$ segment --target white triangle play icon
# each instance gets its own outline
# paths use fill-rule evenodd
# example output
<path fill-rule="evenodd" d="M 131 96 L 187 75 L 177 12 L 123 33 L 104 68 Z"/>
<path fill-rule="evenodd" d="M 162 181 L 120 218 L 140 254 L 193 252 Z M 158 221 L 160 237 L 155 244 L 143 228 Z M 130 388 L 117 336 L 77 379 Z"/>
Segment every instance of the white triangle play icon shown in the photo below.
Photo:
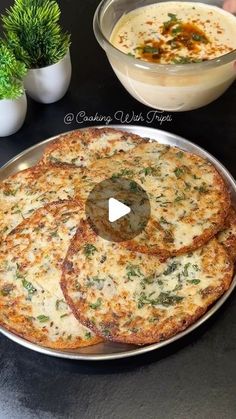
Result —
<path fill-rule="evenodd" d="M 130 213 L 131 211 L 130 207 L 129 207 L 121 202 L 113 198 L 110 198 L 109 201 L 109 220 L 110 222 L 114 222 L 116 221 L 122 217 Z"/>

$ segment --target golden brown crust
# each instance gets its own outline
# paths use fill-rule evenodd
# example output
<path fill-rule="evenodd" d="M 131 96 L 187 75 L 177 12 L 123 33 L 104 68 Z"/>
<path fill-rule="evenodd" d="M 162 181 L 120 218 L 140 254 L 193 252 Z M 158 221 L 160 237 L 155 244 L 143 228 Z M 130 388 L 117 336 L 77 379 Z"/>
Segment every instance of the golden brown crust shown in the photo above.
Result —
<path fill-rule="evenodd" d="M 0 324 L 8 330 L 32 342 L 55 349 L 73 349 L 98 343 L 105 339 L 113 341 L 142 345 L 165 340 L 187 328 L 206 312 L 209 308 L 229 287 L 232 279 L 233 267 L 223 247 L 214 239 L 205 245 L 220 229 L 225 228 L 218 236 L 218 240 L 222 243 L 232 260 L 236 260 L 236 213 L 232 208 L 229 213 L 230 201 L 229 193 L 223 180 L 215 168 L 197 156 L 187 153 L 190 166 L 196 163 L 212 177 L 212 201 L 218 203 L 218 210 L 214 212 L 210 218 L 210 227 L 207 223 L 200 233 L 193 237 L 190 245 L 174 246 L 170 243 L 155 243 L 148 246 L 148 240 L 157 224 L 156 220 L 151 219 L 147 231 L 147 239 L 143 242 L 138 238 L 116 246 L 109 250 L 109 243 L 103 248 L 98 237 L 89 229 L 86 222 L 82 221 L 75 237 L 72 241 L 63 265 L 63 275 L 61 281 L 61 287 L 71 310 L 68 315 L 77 323 L 75 318 L 100 337 L 93 335 L 88 330 L 89 339 L 82 335 L 65 338 L 64 333 L 55 337 L 49 336 L 49 328 L 47 323 L 43 326 L 37 323 L 34 311 L 41 301 L 35 299 L 35 290 L 30 296 L 20 289 L 22 281 L 26 281 L 25 288 L 33 286 L 38 289 L 38 282 L 34 282 L 34 270 L 41 259 L 47 256 L 43 249 L 37 255 L 37 259 L 30 274 L 26 272 L 31 257 L 35 257 L 33 246 L 43 241 L 46 237 L 34 232 L 39 228 L 44 230 L 43 216 L 50 225 L 53 234 L 48 237 L 49 254 L 51 254 L 50 268 L 60 271 L 69 242 L 63 229 L 65 236 L 58 245 L 53 225 L 46 219 L 49 213 L 55 221 L 55 227 L 60 227 L 60 219 L 63 205 L 71 221 L 75 220 L 74 208 L 83 208 L 78 200 L 67 202 L 65 198 L 80 197 L 83 192 L 104 173 L 106 179 L 109 175 L 109 164 L 114 171 L 113 162 L 122 168 L 123 160 L 127 158 L 129 168 L 142 166 L 146 141 L 138 136 L 121 131 L 106 128 L 79 131 L 68 134 L 50 144 L 38 165 L 14 175 L 5 180 L 0 187 L 0 200 L 1 208 L 0 236 L 5 238 L 8 232 L 12 230 L 0 249 Z M 160 277 L 166 279 L 164 272 L 173 261 L 182 267 L 178 274 L 182 278 L 179 284 L 174 273 L 171 279 L 183 287 L 179 290 L 163 291 L 160 284 L 159 295 L 152 296 L 159 286 L 148 294 L 149 282 L 144 282 L 160 269 Z M 129 285 L 122 285 L 117 295 L 104 295 L 102 302 L 105 307 L 101 315 L 99 309 L 94 323 L 91 319 L 88 304 L 95 306 L 100 297 L 100 282 L 109 279 L 107 287 L 113 287 L 120 284 L 123 272 L 124 283 L 142 282 L 137 291 L 143 306 L 139 309 L 135 293 L 130 292 Z M 68 142 L 72 147 L 73 154 L 79 141 L 84 144 L 81 155 L 83 170 L 78 169 L 78 155 L 75 162 L 50 160 L 56 151 L 63 157 L 66 153 Z M 94 275 L 94 267 L 89 272 L 90 258 L 83 259 L 76 265 L 84 244 L 93 242 L 98 248 L 94 254 L 102 264 Z M 196 254 L 201 264 L 199 279 L 192 276 L 193 286 L 187 281 L 184 272 L 188 263 L 194 265 L 192 261 Z M 204 219 L 204 208 L 195 217 L 194 211 L 186 216 L 186 226 L 190 229 Z M 102 147 L 102 152 L 94 151 L 93 146 L 98 144 L 102 135 L 120 135 L 120 138 L 108 141 L 107 147 Z M 45 301 L 55 305 L 56 298 L 48 280 L 45 286 L 42 307 Z M 128 137 L 131 142 L 130 148 L 136 147 L 140 160 L 135 162 L 136 151 L 127 152 L 126 147 L 116 148 L 119 141 L 126 143 Z M 141 268 L 136 273 L 125 276 L 124 272 L 129 263 L 135 265 L 139 260 Z M 155 303 L 162 293 L 176 301 L 167 308 L 166 301 Z M 109 156 L 114 152 L 118 155 L 109 159 L 105 159 L 93 164 L 86 173 L 84 167 L 98 158 Z M 109 269 L 105 272 L 106 260 L 102 262 L 105 252 L 115 258 L 109 261 Z M 182 191 L 183 185 L 178 177 L 176 181 L 176 192 Z M 186 288 L 188 294 L 186 306 L 181 299 Z M 89 290 L 84 289 L 84 277 L 90 281 Z M 89 173 L 88 185 L 80 177 Z M 33 199 L 25 205 L 28 195 L 31 189 Z M 61 175 L 60 189 L 54 188 L 54 181 L 58 182 Z M 73 285 L 75 278 L 81 287 L 76 288 L 76 294 Z M 113 283 L 113 276 L 117 266 L 119 274 Z M 17 277 L 19 268 L 24 271 L 24 277 Z M 9 279 L 9 272 L 15 272 L 17 278 Z M 182 170 L 181 162 L 177 162 L 176 170 Z M 179 154 L 184 152 L 172 148 L 173 153 Z M 87 145 L 92 147 L 87 158 Z M 21 216 L 28 218 L 19 224 Z M 61 202 L 47 203 L 60 198 Z M 43 193 L 49 194 L 40 201 Z M 185 254 L 199 248 L 191 255 Z M 35 191 L 31 188 L 32 184 L 36 185 Z M 177 256 L 176 258 L 165 260 L 171 256 Z M 55 292 L 60 296 L 61 288 Z M 100 174 L 98 168 L 104 165 Z M 4 267 L 5 262 L 9 263 L 8 268 Z M 196 281 L 202 281 L 201 288 Z M 189 174 L 187 164 L 184 169 Z M 65 244 L 64 253 L 60 251 Z M 170 161 L 176 158 L 170 155 Z M 193 187 L 199 187 L 197 181 Z M 148 321 L 154 319 L 153 325 Z M 18 186 L 20 193 L 18 200 Z"/>
<path fill-rule="evenodd" d="M 77 348 L 97 343 L 102 340 L 94 335 L 77 321 L 65 301 L 59 285 L 61 273 L 60 269 L 70 241 L 81 218 L 81 205 L 79 201 L 61 201 L 46 205 L 35 212 L 29 219 L 25 220 L 10 233 L 0 249 L 0 324 L 8 330 L 30 341 L 50 348 L 59 349 Z"/>
<path fill-rule="evenodd" d="M 91 128 L 73 131 L 62 135 L 51 143 L 45 150 L 38 164 L 47 164 L 49 163 L 60 167 L 61 164 L 66 164 L 73 167 L 86 167 L 88 166 L 99 158 L 108 157 L 112 155 L 121 153 L 137 145 L 146 141 L 146 140 L 135 134 L 129 133 L 127 131 L 119 130 L 107 127 L 108 128 Z M 104 136 L 108 138 L 105 143 L 102 142 Z"/>
<path fill-rule="evenodd" d="M 59 168 L 51 165 L 45 165 L 44 167 L 40 166 L 36 166 L 17 173 L 9 177 L 0 184 L 0 241 L 6 237 L 8 233 L 26 218 L 30 217 L 35 210 L 51 202 L 66 199 L 74 198 L 80 190 L 80 194 L 85 189 L 81 187 L 81 172 L 79 168 L 70 168 L 64 165 Z"/>
<path fill-rule="evenodd" d="M 218 223 L 214 224 L 211 228 L 205 230 L 201 236 L 193 238 L 193 240 L 190 246 L 185 246 L 180 249 L 176 250 L 168 251 L 164 249 L 153 248 L 151 252 L 147 252 L 147 245 L 140 245 L 134 241 L 127 241 L 123 243 L 123 246 L 132 251 L 143 253 L 147 253 L 156 255 L 165 259 L 169 257 L 181 255 L 192 251 L 197 249 L 201 247 L 216 235 L 222 228 L 225 224 L 225 220 L 228 214 L 228 211 L 230 207 L 231 202 L 229 193 L 224 183 L 222 183 L 222 192 L 225 196 L 225 204 L 223 208 L 221 208 L 219 214 L 218 212 L 219 219 Z M 236 244 L 236 238 L 233 238 L 231 245 L 229 243 L 228 246 L 233 247 L 234 239 Z"/>
<path fill-rule="evenodd" d="M 73 342 L 67 342 L 62 339 L 58 339 L 54 342 L 47 338 L 46 333 L 48 332 L 43 333 L 37 332 L 33 328 L 29 328 L 26 322 L 22 321 L 21 324 L 14 314 L 9 313 L 9 321 L 5 322 L 0 317 L 0 325 L 10 332 L 18 335 L 18 336 L 38 345 L 49 348 L 58 350 L 61 349 L 65 350 L 66 349 L 76 349 L 84 347 L 91 346 L 98 344 L 104 341 L 101 337 L 95 336 L 89 340 L 89 343 L 81 338 L 74 339 Z M 0 310 L 4 309 L 0 301 Z M 9 322 L 13 324 L 15 323 L 15 327 L 13 326 L 9 326 Z"/>
<path fill-rule="evenodd" d="M 130 343 L 140 345 L 148 344 L 165 340 L 186 329 L 205 313 L 209 308 L 229 287 L 232 279 L 233 269 L 232 264 L 223 247 L 214 239 L 202 249 L 194 252 L 195 256 L 187 255 L 171 259 L 163 264 L 154 256 L 146 255 L 138 255 L 124 250 L 118 244 L 109 250 L 109 244 L 103 245 L 100 239 L 86 226 L 85 222 L 81 222 L 77 234 L 72 242 L 63 265 L 63 272 L 61 282 L 61 286 L 65 297 L 74 314 L 81 322 L 103 338 L 116 342 Z M 164 302 L 156 306 L 157 297 L 146 297 L 154 293 L 153 288 L 149 289 L 149 285 L 144 288 L 138 288 L 140 280 L 151 277 L 152 269 L 158 273 L 156 278 L 162 282 L 167 280 L 167 269 L 172 264 L 180 264 L 179 270 L 172 274 L 170 285 L 180 274 L 184 285 L 179 291 L 175 291 L 175 295 L 162 290 L 161 293 L 166 295 Z M 117 288 L 117 294 L 113 289 L 114 285 L 110 284 L 110 289 L 115 292 L 107 294 L 97 287 L 98 276 L 104 278 L 109 271 L 105 262 L 97 268 L 97 275 L 93 267 L 88 268 L 88 264 L 97 264 L 102 255 L 107 257 L 115 254 L 114 258 L 108 261 L 110 265 L 110 276 Z M 136 275 L 132 279 L 131 292 L 129 288 L 131 277 L 123 276 L 125 260 L 133 262 L 136 267 Z M 183 277 L 190 264 L 197 261 L 201 262 L 196 273 L 200 280 Z M 83 247 L 85 243 L 93 244 L 97 250 L 89 260 L 83 257 Z M 98 305 L 98 301 L 101 306 L 96 309 L 94 316 L 90 312 Z M 74 285 L 80 290 L 81 296 L 75 293 Z M 156 282 L 155 291 L 160 294 L 159 286 Z M 136 260 L 140 260 L 139 270 L 137 270 Z M 92 284 L 91 279 L 94 274 L 96 283 Z M 89 286 L 85 285 L 90 277 Z M 171 303 L 176 298 L 176 305 Z M 150 323 L 154 317 L 154 323 Z M 117 275 L 112 273 L 117 271 Z M 170 302 L 170 307 L 166 305 Z"/>
<path fill-rule="evenodd" d="M 115 156 L 109 159 L 99 160 L 90 167 L 89 181 L 98 182 L 108 178 L 115 180 L 117 176 L 125 177 L 138 183 L 148 193 L 151 209 L 151 216 L 145 231 L 130 241 L 124 242 L 124 246 L 133 251 L 151 254 L 155 254 L 164 258 L 182 254 L 200 247 L 217 234 L 224 224 L 230 207 L 230 196 L 224 180 L 212 164 L 198 156 L 180 150 L 174 147 L 168 147 L 155 142 L 139 145 L 132 151 L 121 156 Z"/>
<path fill-rule="evenodd" d="M 236 260 L 236 213 L 235 209 L 231 206 L 229 213 L 226 219 L 222 230 L 218 235 L 217 237 L 220 243 L 224 246 L 226 250 L 229 254 L 233 262 L 235 262 Z"/>
<path fill-rule="evenodd" d="M 92 322 L 87 320 L 75 307 L 74 302 L 69 296 L 64 282 L 60 283 L 63 290 L 66 300 L 71 308 L 75 317 L 80 321 L 87 327 L 102 338 L 108 340 L 112 342 L 127 343 L 137 345 L 143 345 L 161 342 L 166 340 L 172 337 L 185 330 L 192 325 L 208 311 L 212 304 L 213 304 L 226 292 L 229 287 L 232 280 L 232 270 L 229 274 L 225 281 L 225 286 L 220 287 L 212 293 L 212 298 L 208 298 L 208 305 L 205 307 L 200 307 L 196 309 L 194 315 L 185 315 L 184 318 L 174 319 L 163 325 L 163 330 L 159 332 L 157 329 L 150 332 L 150 331 L 146 334 L 144 333 L 137 336 L 137 334 L 122 336 L 122 337 L 118 334 L 108 335 L 104 335 Z"/>

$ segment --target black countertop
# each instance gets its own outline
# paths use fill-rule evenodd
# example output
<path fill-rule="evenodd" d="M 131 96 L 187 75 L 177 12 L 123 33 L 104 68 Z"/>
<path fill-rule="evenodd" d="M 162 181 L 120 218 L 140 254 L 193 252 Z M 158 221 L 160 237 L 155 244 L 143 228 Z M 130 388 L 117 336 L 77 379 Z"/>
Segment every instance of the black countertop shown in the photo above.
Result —
<path fill-rule="evenodd" d="M 0 340 L 0 418 L 19 419 L 49 418 L 118 419 L 165 419 L 204 419 L 210 416 L 215 419 L 232 419 L 236 416 L 236 295 L 235 292 L 213 318 L 197 330 L 178 342 L 158 351 L 123 361 L 111 361 L 98 363 L 86 362 L 74 362 L 52 358 L 32 352 L 19 346 L 1 335 Z M 29 100 L 27 118 L 22 130 L 12 137 L 0 139 L 0 165 L 4 163 L 24 149 L 55 134 L 76 128 L 81 126 L 75 123 L 65 124 L 64 119 L 68 113 L 76 114 L 83 110 L 87 116 L 95 117 L 96 113 L 113 118 L 117 110 L 146 116 L 148 109 L 131 98 L 117 80 L 110 67 L 103 52 L 97 44 L 92 32 L 92 19 L 98 0 L 65 0 L 60 2 L 64 26 L 72 33 L 72 49 L 73 77 L 69 92 L 60 102 L 52 105 L 41 105 Z M 202 146 L 216 157 L 236 176 L 235 156 L 236 152 L 236 85 L 234 84 L 221 98 L 204 108 L 186 113 L 171 113 L 171 121 L 163 123 L 154 122 L 150 126 L 163 129 L 180 135 Z M 1 0 L 0 13 L 13 2 L 7 0 Z M 82 126 L 95 124 L 86 122 Z"/>

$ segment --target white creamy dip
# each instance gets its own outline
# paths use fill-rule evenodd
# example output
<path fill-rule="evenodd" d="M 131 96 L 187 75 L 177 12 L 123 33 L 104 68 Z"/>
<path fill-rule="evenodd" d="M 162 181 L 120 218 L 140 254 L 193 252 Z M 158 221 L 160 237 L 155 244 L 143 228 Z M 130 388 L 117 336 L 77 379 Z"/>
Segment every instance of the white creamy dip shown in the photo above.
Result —
<path fill-rule="evenodd" d="M 125 53 L 147 61 L 166 64 L 173 63 L 172 64 L 204 61 L 218 57 L 236 49 L 236 20 L 234 16 L 216 7 L 198 3 L 172 2 L 163 2 L 139 8 L 125 15 L 119 20 L 114 29 L 111 36 L 111 43 L 117 48 Z"/>
<path fill-rule="evenodd" d="M 221 65 L 212 61 L 212 66 L 202 67 L 205 62 L 222 56 L 236 50 L 236 17 L 217 7 L 201 3 L 168 1 L 138 8 L 122 16 L 115 26 L 110 37 L 110 41 L 115 48 L 137 59 L 133 61 L 124 55 L 123 59 L 114 53 L 108 53 L 108 57 L 115 72 L 121 82 L 131 95 L 146 105 L 156 109 L 175 111 L 191 110 L 205 105 L 211 102 L 221 95 L 235 79 L 236 73 L 233 60 Z M 167 69 L 159 64 L 173 64 L 173 69 Z M 196 63 L 196 69 L 189 70 L 189 63 Z M 144 62 L 151 65 L 150 69 L 143 66 Z"/>

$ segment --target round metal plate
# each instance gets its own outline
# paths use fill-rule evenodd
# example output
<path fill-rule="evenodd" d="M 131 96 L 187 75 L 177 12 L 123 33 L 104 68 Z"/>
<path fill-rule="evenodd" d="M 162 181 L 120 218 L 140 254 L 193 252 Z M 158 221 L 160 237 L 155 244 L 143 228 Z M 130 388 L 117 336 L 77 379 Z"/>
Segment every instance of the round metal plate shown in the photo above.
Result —
<path fill-rule="evenodd" d="M 222 305 L 227 299 L 232 292 L 236 285 L 236 274 L 229 289 L 207 312 L 207 313 L 191 326 L 184 331 L 165 341 L 158 343 L 139 347 L 132 345 L 113 343 L 109 342 L 75 350 L 54 350 L 42 347 L 23 339 L 1 327 L 0 330 L 3 334 L 15 342 L 25 347 L 40 353 L 57 357 L 78 360 L 109 360 L 129 357 L 155 350 L 171 343 L 186 335 L 198 327 L 213 315 Z M 133 126 L 115 125 L 109 127 L 120 129 L 159 141 L 161 143 L 176 146 L 182 149 L 199 155 L 209 160 L 218 170 L 222 175 L 226 182 L 231 192 L 232 200 L 236 203 L 236 182 L 224 166 L 216 159 L 202 148 L 174 134 L 152 128 L 139 126 Z M 32 166 L 37 163 L 47 145 L 58 137 L 58 136 L 46 140 L 26 150 L 11 160 L 0 169 L 0 180 L 3 180 L 14 173 Z"/>

